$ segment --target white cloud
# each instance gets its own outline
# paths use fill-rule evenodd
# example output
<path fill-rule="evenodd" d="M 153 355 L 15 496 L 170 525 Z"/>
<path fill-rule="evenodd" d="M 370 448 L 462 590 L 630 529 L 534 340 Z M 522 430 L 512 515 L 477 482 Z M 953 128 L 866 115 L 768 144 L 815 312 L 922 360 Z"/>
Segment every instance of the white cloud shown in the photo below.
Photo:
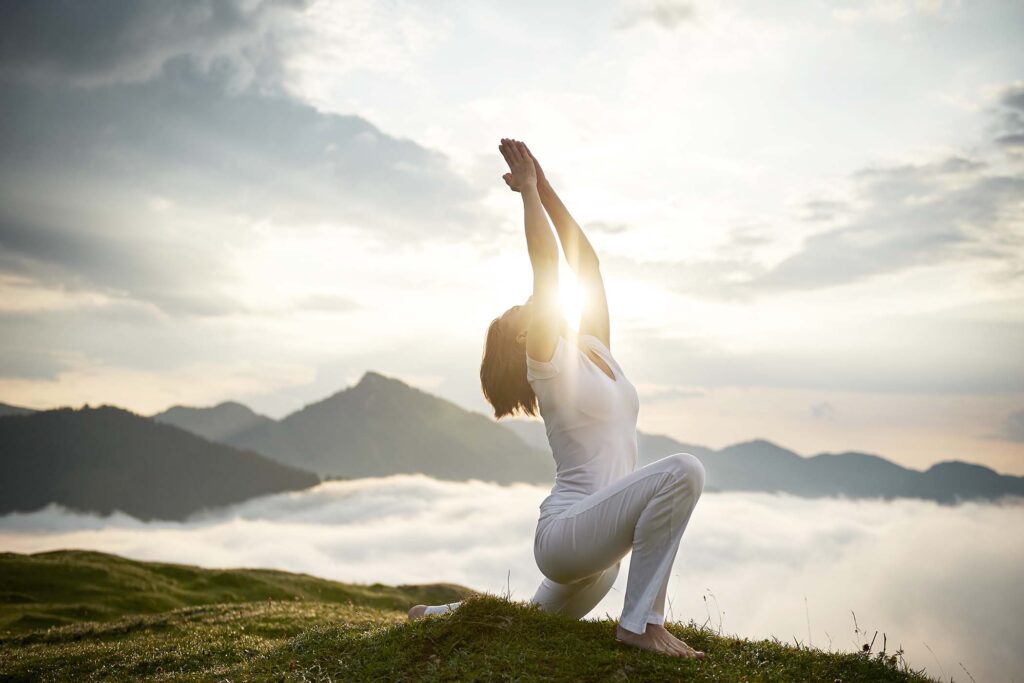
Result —
<path fill-rule="evenodd" d="M 764 494 L 706 494 L 700 502 L 681 545 L 670 583 L 671 619 L 705 621 L 745 637 L 808 641 L 821 648 L 856 649 L 851 609 L 864 630 L 885 632 L 891 649 L 902 644 L 912 665 L 938 673 L 929 645 L 948 672 L 963 662 L 978 680 L 1003 680 L 1024 666 L 1022 654 L 1024 595 L 1018 589 L 1024 574 L 1024 547 L 1017 536 L 1024 507 L 967 504 L 949 508 L 921 501 L 882 502 L 802 499 Z M 531 554 L 538 505 L 547 493 L 546 487 L 444 482 L 421 476 L 403 476 L 326 483 L 310 491 L 262 498 L 182 523 L 144 523 L 122 516 L 101 519 L 54 508 L 0 518 L 0 550 L 30 552 L 62 548 L 89 548 L 142 559 L 191 563 L 209 567 L 258 566 L 305 572 L 344 581 L 393 584 L 450 581 L 502 595 L 509 586 L 513 599 L 529 600 L 541 578 Z M 589 616 L 619 615 L 628 568 L 627 560 L 612 591 Z"/>

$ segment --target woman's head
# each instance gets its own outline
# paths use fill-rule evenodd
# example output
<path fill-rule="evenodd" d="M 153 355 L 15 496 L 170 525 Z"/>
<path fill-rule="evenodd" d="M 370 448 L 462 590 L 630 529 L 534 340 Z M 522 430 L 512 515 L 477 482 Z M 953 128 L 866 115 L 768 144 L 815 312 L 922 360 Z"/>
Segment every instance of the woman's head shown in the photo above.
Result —
<path fill-rule="evenodd" d="M 527 379 L 525 346 L 528 329 L 532 315 L 532 296 L 523 304 L 513 306 L 492 321 L 488 327 L 480 372 L 481 385 L 485 397 L 493 407 L 497 419 L 520 410 L 528 415 L 537 415 L 537 399 Z"/>

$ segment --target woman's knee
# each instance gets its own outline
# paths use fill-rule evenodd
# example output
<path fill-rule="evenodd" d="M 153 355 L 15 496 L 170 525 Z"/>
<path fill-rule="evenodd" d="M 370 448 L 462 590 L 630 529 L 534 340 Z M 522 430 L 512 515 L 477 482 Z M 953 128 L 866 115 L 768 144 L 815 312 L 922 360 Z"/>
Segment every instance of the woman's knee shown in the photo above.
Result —
<path fill-rule="evenodd" d="M 699 459 L 690 453 L 677 453 L 665 457 L 668 465 L 679 480 L 686 484 L 691 492 L 696 495 L 700 495 L 703 490 L 706 477 L 705 468 Z"/>

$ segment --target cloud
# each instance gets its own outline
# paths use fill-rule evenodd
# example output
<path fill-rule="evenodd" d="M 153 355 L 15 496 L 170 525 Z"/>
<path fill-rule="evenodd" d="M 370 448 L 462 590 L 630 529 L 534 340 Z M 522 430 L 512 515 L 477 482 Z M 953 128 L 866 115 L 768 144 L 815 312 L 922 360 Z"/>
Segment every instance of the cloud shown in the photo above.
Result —
<path fill-rule="evenodd" d="M 683 24 L 691 22 L 695 19 L 696 13 L 692 3 L 684 0 L 639 0 L 641 1 L 628 3 L 622 13 L 613 23 L 614 28 L 621 30 L 626 30 L 644 23 L 649 23 L 666 30 L 673 30 Z"/>
<path fill-rule="evenodd" d="M 925 394 L 960 393 L 992 395 L 1019 393 L 1024 380 L 1024 364 L 1016 350 L 1024 346 L 1024 324 L 1014 321 L 980 321 L 969 319 L 925 319 L 900 316 L 882 316 L 851 321 L 848 326 L 832 330 L 827 343 L 744 351 L 699 338 L 675 338 L 641 330 L 630 331 L 630 347 L 640 350 L 623 361 L 637 384 L 656 378 L 657 385 L 673 382 L 707 389 L 719 387 L 766 387 L 828 391 Z M 884 336 L 867 337 L 864 328 L 885 330 Z M 946 341 L 941 346 L 934 343 L 935 338 Z"/>
<path fill-rule="evenodd" d="M 627 231 L 629 228 L 628 224 L 620 222 L 593 221 L 586 224 L 586 229 L 587 233 L 591 231 L 608 234 L 619 234 Z"/>
<path fill-rule="evenodd" d="M 1024 550 L 1014 535 L 1021 522 L 1022 506 L 968 505 L 945 507 L 922 501 L 886 502 L 801 499 L 763 494 L 705 494 L 684 536 L 670 579 L 670 620 L 705 622 L 742 637 L 810 640 L 816 647 L 850 651 L 857 648 L 850 611 L 854 611 L 863 630 L 885 632 L 891 647 L 904 646 L 912 666 L 935 668 L 929 645 L 947 670 L 961 660 L 979 680 L 1003 680 L 1024 665 L 1018 644 L 1024 636 L 1018 615 L 1024 607 L 1020 590 Z M 503 595 L 508 585 L 515 600 L 529 600 L 541 579 L 531 553 L 538 506 L 548 487 L 438 481 L 419 474 L 328 483 L 308 491 L 261 498 L 184 522 L 143 523 L 121 515 L 108 518 L 76 514 L 54 507 L 0 518 L 0 549 L 22 553 L 73 547 L 113 552 L 135 558 L 189 563 L 210 567 L 258 566 L 298 571 L 345 581 L 393 584 L 450 581 Z M 629 564 L 628 557 L 612 590 L 588 617 L 619 616 Z"/>
<path fill-rule="evenodd" d="M 852 24 L 864 22 L 895 23 L 921 16 L 926 17 L 938 16 L 953 9 L 959 9 L 959 2 L 950 2 L 943 0 L 872 0 L 862 3 L 856 3 L 857 7 L 837 7 L 832 10 L 832 16 L 839 22 Z"/>
<path fill-rule="evenodd" d="M 1005 417 L 1001 426 L 996 432 L 988 435 L 988 438 L 1013 442 L 1024 443 L 1024 410 L 1011 412 Z"/>
<path fill-rule="evenodd" d="M 778 252 L 779 246 L 768 235 L 780 232 L 768 226 L 735 227 L 714 255 L 679 261 L 639 261 L 621 256 L 602 260 L 624 275 L 660 283 L 689 295 L 729 301 L 746 301 L 776 293 L 820 290 L 945 264 L 985 264 L 992 280 L 1003 283 L 1018 280 L 1024 273 L 1024 167 L 1003 161 L 1002 150 L 1015 155 L 1024 146 L 1024 85 L 1007 86 L 991 114 L 999 119 L 996 133 L 976 150 L 945 155 L 923 161 L 871 165 L 856 170 L 847 178 L 845 199 L 809 197 L 799 202 L 790 220 L 817 228 L 781 258 L 765 258 L 765 251 Z"/>
<path fill-rule="evenodd" d="M 820 420 L 833 420 L 836 418 L 837 412 L 836 408 L 830 403 L 826 401 L 820 401 L 810 405 L 810 412 L 813 419 Z"/>
<path fill-rule="evenodd" d="M 651 403 L 660 401 L 685 399 L 706 397 L 706 392 L 692 389 L 681 386 L 668 384 L 661 384 L 642 382 L 637 381 L 636 385 L 638 392 L 645 403 Z"/>
<path fill-rule="evenodd" d="M 857 208 L 833 215 L 841 226 L 808 237 L 798 251 L 743 286 L 753 289 L 810 289 L 847 284 L 867 278 L 946 261 L 959 261 L 982 258 L 1013 262 L 1018 256 L 1015 232 L 1021 228 L 1020 219 L 1013 210 L 1024 194 L 1024 175 L 990 171 L 983 162 L 958 156 L 927 163 L 867 168 L 857 172 L 852 179 Z"/>
<path fill-rule="evenodd" d="M 0 15 L 0 79 L 83 86 L 145 81 L 159 73 L 163 65 L 173 58 L 188 55 L 208 64 L 216 59 L 229 59 L 246 66 L 251 76 L 268 68 L 268 62 L 274 59 L 274 21 L 285 21 L 308 3 L 304 0 L 141 0 L 129 3 L 102 0 L 85 4 L 52 0 L 35 0 L 31 2 L 5 3 Z"/>
<path fill-rule="evenodd" d="M 1024 83 L 1017 83 L 1007 88 L 1000 99 L 1001 111 L 1000 129 L 995 140 L 996 144 L 1001 146 L 1007 152 L 1013 154 L 1024 154 Z"/>
<path fill-rule="evenodd" d="M 0 134 L 0 198 L 0 267 L 6 272 L 74 289 L 91 288 L 152 303 L 171 314 L 221 315 L 241 309 L 226 293 L 236 278 L 231 256 L 257 243 L 268 226 L 287 232 L 325 225 L 354 230 L 380 243 L 466 240 L 476 233 L 483 217 L 474 204 L 480 196 L 451 170 L 444 155 L 387 135 L 361 117 L 324 113 L 283 96 L 267 96 L 254 91 L 230 93 L 231 71 L 205 73 L 187 58 L 174 58 L 150 81 L 85 89 L 13 84 L 0 85 L 4 126 Z"/>

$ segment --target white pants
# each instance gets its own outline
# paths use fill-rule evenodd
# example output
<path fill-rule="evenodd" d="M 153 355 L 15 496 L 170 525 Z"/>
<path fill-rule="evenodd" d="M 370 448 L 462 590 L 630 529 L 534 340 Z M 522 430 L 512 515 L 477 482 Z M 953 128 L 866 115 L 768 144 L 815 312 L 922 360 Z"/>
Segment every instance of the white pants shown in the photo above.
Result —
<path fill-rule="evenodd" d="M 699 460 L 686 452 L 668 456 L 638 469 L 606 487 L 582 498 L 557 514 L 538 523 L 534 546 L 535 560 L 544 578 L 531 601 L 546 611 L 563 614 L 578 619 L 590 612 L 611 588 L 618 574 L 622 557 L 632 550 L 623 608 L 619 624 L 631 632 L 644 633 L 647 623 L 665 623 L 664 609 L 670 573 L 682 535 L 704 487 L 705 471 Z M 427 607 L 426 614 L 443 613 L 457 608 L 460 602 Z"/>

